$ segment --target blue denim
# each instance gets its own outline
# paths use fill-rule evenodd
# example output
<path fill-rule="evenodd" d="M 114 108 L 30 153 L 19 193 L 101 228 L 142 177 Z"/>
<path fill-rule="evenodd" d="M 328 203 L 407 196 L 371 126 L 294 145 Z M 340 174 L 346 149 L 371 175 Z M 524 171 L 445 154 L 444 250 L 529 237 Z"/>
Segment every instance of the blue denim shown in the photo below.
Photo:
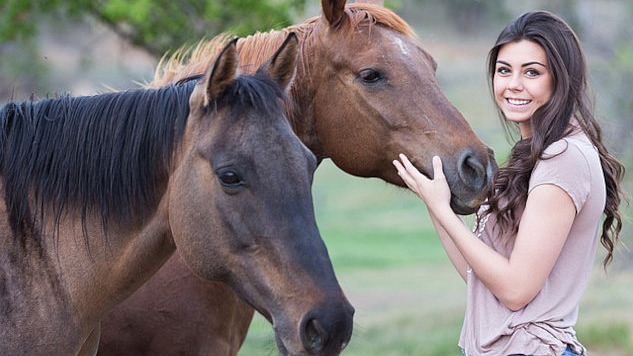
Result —
<path fill-rule="evenodd" d="M 582 356 L 584 355 L 577 354 L 571 351 L 570 347 L 567 347 L 567 348 L 563 354 L 560 356 Z"/>
<path fill-rule="evenodd" d="M 584 355 L 577 354 L 571 351 L 570 347 L 566 347 L 568 348 L 559 356 L 582 356 Z M 515 354 L 511 355 L 507 355 L 510 356 L 532 356 L 534 355 Z M 460 348 L 462 356 L 467 356 L 464 350 Z"/>

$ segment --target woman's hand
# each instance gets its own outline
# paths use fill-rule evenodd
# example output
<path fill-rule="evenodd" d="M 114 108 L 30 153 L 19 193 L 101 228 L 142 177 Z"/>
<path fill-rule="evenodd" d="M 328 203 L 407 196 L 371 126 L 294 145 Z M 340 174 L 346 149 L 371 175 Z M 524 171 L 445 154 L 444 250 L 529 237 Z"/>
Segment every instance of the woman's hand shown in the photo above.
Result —
<path fill-rule="evenodd" d="M 394 159 L 393 163 L 397 170 L 399 175 L 403 180 L 407 186 L 423 200 L 432 214 L 436 214 L 446 207 L 450 210 L 450 203 L 451 193 L 444 174 L 440 157 L 436 156 L 433 157 L 433 179 L 429 179 L 418 171 L 404 154 L 399 154 L 400 161 Z"/>

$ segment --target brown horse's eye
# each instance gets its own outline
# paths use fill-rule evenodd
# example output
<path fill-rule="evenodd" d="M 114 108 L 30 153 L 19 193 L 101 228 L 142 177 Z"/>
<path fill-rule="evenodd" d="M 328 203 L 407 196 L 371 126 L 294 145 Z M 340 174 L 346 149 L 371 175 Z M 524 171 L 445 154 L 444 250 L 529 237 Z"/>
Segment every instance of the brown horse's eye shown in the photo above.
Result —
<path fill-rule="evenodd" d="M 221 184 L 226 187 L 232 188 L 244 185 L 244 183 L 239 174 L 234 171 L 230 170 L 226 170 L 224 171 L 218 172 L 218 177 L 220 181 Z"/>
<path fill-rule="evenodd" d="M 365 84 L 375 84 L 382 80 L 384 77 L 382 73 L 374 69 L 365 69 L 361 71 L 360 72 L 358 76 L 358 77 L 361 82 Z"/>

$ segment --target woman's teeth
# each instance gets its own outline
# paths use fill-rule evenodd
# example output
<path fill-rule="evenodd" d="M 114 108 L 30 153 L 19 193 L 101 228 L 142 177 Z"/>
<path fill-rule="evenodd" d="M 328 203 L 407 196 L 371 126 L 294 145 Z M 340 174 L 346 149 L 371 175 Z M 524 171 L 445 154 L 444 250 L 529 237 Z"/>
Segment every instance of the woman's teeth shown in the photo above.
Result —
<path fill-rule="evenodd" d="M 508 102 L 513 105 L 525 105 L 531 102 L 531 100 L 512 99 L 511 99 L 507 99 Z"/>

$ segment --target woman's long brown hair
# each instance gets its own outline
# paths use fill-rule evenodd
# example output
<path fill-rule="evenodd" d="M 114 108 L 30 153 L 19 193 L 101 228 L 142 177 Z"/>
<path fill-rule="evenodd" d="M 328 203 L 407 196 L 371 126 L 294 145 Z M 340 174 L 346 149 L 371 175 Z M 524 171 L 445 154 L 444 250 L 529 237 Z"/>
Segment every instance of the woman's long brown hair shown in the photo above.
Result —
<path fill-rule="evenodd" d="M 553 77 L 554 85 L 553 95 L 548 102 L 536 110 L 531 120 L 532 128 L 532 137 L 519 140 L 512 149 L 507 163 L 496 172 L 488 199 L 488 213 L 496 213 L 501 232 L 511 232 L 514 236 L 518 231 L 520 217 L 515 215 L 516 209 L 524 207 L 527 199 L 529 180 L 533 169 L 547 147 L 569 134 L 569 125 L 571 118 L 575 118 L 581 128 L 598 150 L 606 185 L 606 203 L 604 211 L 605 216 L 602 227 L 601 242 L 608 252 L 603 263 L 605 268 L 613 260 L 613 252 L 622 227 L 622 219 L 618 211 L 623 193 L 620 186 L 624 172 L 624 166 L 609 153 L 602 140 L 601 129 L 592 112 L 588 95 L 586 67 L 585 59 L 579 42 L 573 31 L 563 20 L 548 12 L 536 11 L 523 14 L 504 28 L 488 56 L 488 72 L 491 86 L 494 78 L 498 53 L 501 47 L 505 44 L 522 40 L 528 40 L 540 45 L 545 51 Z M 503 124 L 511 125 L 506 119 Z"/>

